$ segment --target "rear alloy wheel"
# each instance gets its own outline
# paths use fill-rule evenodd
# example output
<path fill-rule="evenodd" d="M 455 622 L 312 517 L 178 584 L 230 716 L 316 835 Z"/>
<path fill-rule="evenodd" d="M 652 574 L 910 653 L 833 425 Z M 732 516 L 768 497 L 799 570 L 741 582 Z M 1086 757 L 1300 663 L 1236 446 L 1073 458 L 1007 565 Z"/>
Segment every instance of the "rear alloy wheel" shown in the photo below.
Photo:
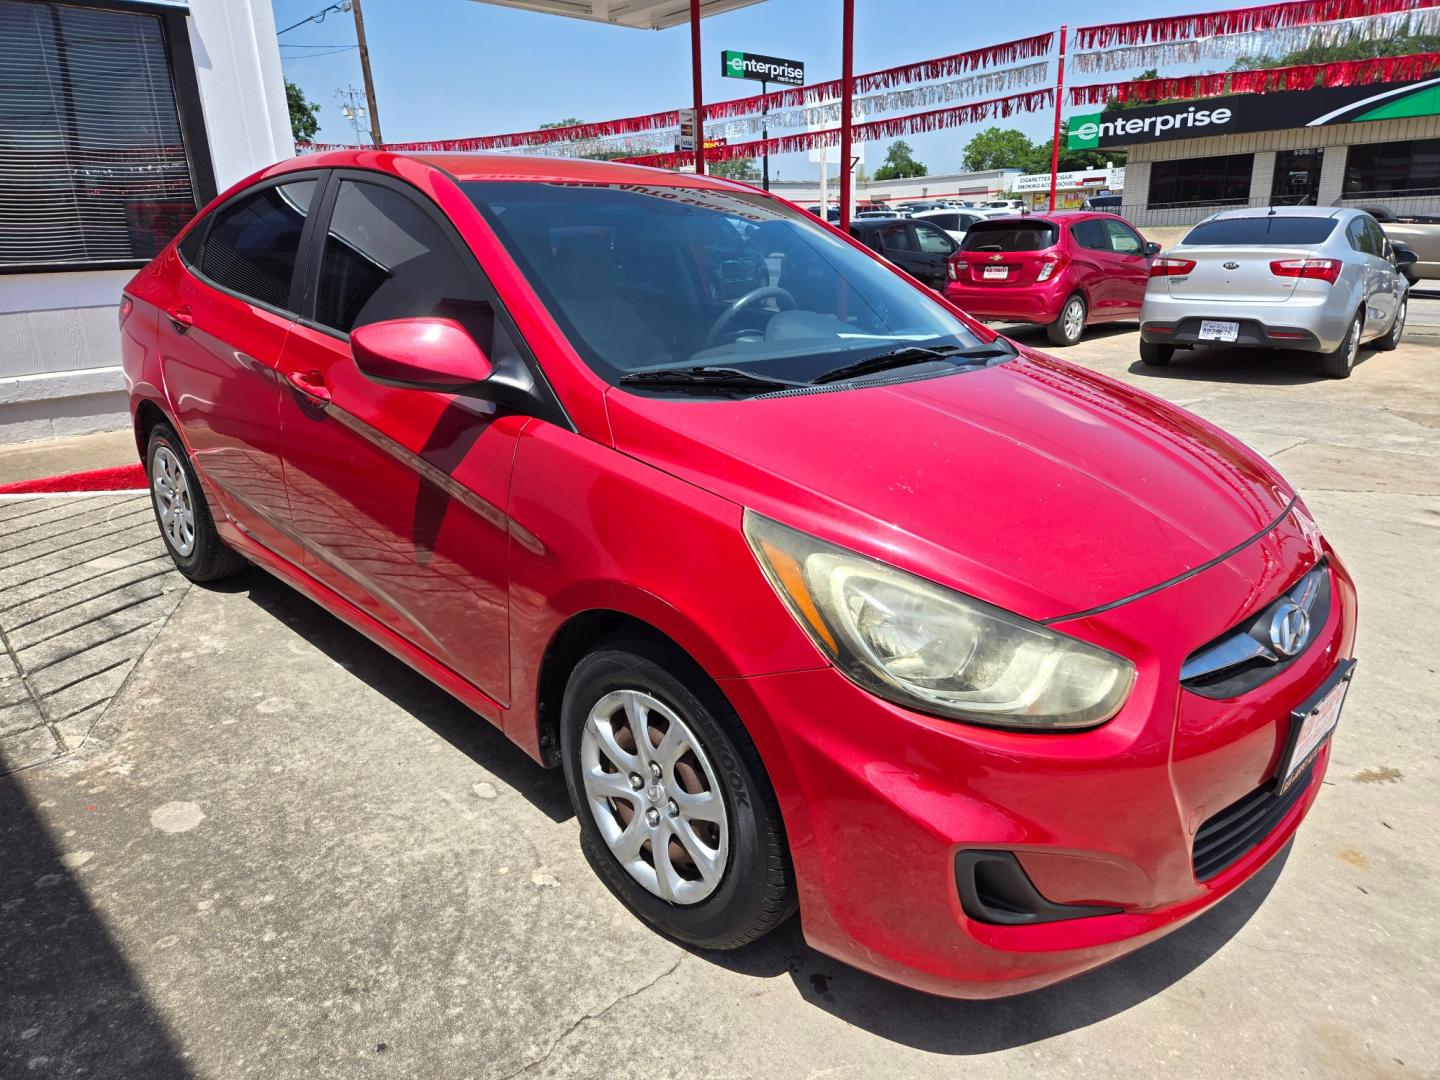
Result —
<path fill-rule="evenodd" d="M 232 576 L 248 565 L 243 557 L 225 545 L 218 535 L 203 493 L 179 438 L 169 426 L 162 423 L 152 429 L 147 447 L 146 466 L 153 509 L 166 547 L 177 568 L 192 582 L 205 582 Z"/>
<path fill-rule="evenodd" d="M 1397 348 L 1400 343 L 1404 331 L 1407 315 L 1408 299 L 1401 299 L 1392 326 L 1385 336 L 1379 339 L 1373 344 L 1378 351 L 1391 351 Z"/>
<path fill-rule="evenodd" d="M 1165 366 L 1171 362 L 1175 349 L 1175 345 L 1148 342 L 1141 340 L 1139 347 L 1139 358 L 1145 364 L 1151 366 Z"/>
<path fill-rule="evenodd" d="M 1362 329 L 1362 314 L 1358 311 L 1353 318 L 1349 330 L 1338 348 L 1331 353 L 1321 354 L 1321 372 L 1330 378 L 1343 379 L 1350 377 L 1356 362 Z"/>
<path fill-rule="evenodd" d="M 671 938 L 710 949 L 732 949 L 751 942 L 783 922 L 796 907 L 790 864 L 777 803 L 757 752 L 722 695 L 682 652 L 640 636 L 613 639 L 579 661 L 568 682 L 562 706 L 561 749 L 567 787 L 580 824 L 582 848 L 595 873 L 632 912 Z"/>
<path fill-rule="evenodd" d="M 1067 347 L 1076 344 L 1083 334 L 1088 312 L 1086 303 L 1082 295 L 1076 294 L 1068 298 L 1057 319 L 1046 325 L 1046 333 L 1051 344 L 1061 347 Z"/>

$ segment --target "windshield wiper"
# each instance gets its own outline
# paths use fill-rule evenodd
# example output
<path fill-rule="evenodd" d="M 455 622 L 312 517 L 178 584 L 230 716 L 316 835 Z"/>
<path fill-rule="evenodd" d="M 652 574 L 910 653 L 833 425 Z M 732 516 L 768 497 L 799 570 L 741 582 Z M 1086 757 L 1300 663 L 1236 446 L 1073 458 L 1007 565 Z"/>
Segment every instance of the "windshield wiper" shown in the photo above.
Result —
<path fill-rule="evenodd" d="M 995 342 L 964 348 L 953 346 L 908 346 L 885 352 L 827 371 L 813 380 L 814 385 L 845 380 L 882 371 L 935 360 L 983 361 L 996 357 L 1013 355 L 1012 349 L 998 338 Z"/>
<path fill-rule="evenodd" d="M 625 374 L 618 381 L 621 385 L 675 386 L 694 387 L 705 386 L 726 389 L 752 389 L 766 391 L 799 387 L 810 384 L 767 376 L 730 367 L 698 366 L 669 368 Z"/>

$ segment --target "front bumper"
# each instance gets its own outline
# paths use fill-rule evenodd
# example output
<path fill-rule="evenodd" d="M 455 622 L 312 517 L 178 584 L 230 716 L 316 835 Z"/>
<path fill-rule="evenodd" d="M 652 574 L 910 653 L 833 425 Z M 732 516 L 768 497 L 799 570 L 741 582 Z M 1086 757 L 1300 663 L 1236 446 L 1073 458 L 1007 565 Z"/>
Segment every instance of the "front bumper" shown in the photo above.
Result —
<path fill-rule="evenodd" d="M 1192 838 L 1201 823 L 1261 785 L 1277 766 L 1292 709 L 1312 693 L 1354 645 L 1355 589 L 1332 553 L 1335 603 L 1301 659 L 1243 698 L 1216 702 L 1180 691 L 1177 674 L 1185 655 L 1232 625 L 1253 606 L 1256 582 L 1278 596 L 1281 574 L 1311 565 L 1329 551 L 1298 510 L 1270 534 L 1235 556 L 1175 586 L 1098 615 L 1056 627 L 1128 655 L 1137 662 L 1137 686 L 1119 716 L 1087 733 L 1047 735 L 994 731 L 924 716 L 881 701 L 830 668 L 726 681 L 726 693 L 759 741 L 780 798 L 797 874 L 804 932 L 816 949 L 887 979 L 950 997 L 985 998 L 1025 992 L 1099 966 L 1179 927 L 1245 882 L 1287 842 L 1320 789 L 1330 751 L 1322 751 L 1301 795 L 1258 846 L 1204 884 L 1196 880 L 1191 863 Z M 1012 851 L 1039 892 L 1052 903 L 1098 905 L 1118 912 L 1029 925 L 994 925 L 967 916 L 957 887 L 956 855 L 971 850 Z M 1145 650 L 1146 641 L 1166 642 L 1163 654 Z"/>

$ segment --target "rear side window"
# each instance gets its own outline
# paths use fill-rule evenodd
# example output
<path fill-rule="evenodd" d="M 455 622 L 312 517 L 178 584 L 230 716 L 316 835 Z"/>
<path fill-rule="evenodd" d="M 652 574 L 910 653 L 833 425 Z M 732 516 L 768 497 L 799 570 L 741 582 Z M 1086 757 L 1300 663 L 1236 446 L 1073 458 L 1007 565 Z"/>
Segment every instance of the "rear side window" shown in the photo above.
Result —
<path fill-rule="evenodd" d="M 878 238 L 882 250 L 889 251 L 916 251 L 916 245 L 909 226 L 904 224 L 897 224 L 881 228 L 878 232 Z"/>
<path fill-rule="evenodd" d="M 272 186 L 221 208 L 214 215 L 200 252 L 200 272 L 208 279 L 228 290 L 276 308 L 287 308 L 305 217 L 317 186 L 314 178 Z"/>
<path fill-rule="evenodd" d="M 467 326 L 485 301 L 473 272 L 441 228 L 410 197 L 378 184 L 341 180 L 321 256 L 315 317 L 320 324 L 348 334 L 354 327 L 391 319 L 432 316 L 454 318 Z"/>
<path fill-rule="evenodd" d="M 1186 235 L 1182 243 L 1188 246 L 1243 246 L 1247 245 L 1268 246 L 1309 246 L 1324 242 L 1336 228 L 1336 219 L 1326 217 L 1294 217 L 1277 215 L 1222 219 L 1199 224 Z"/>
<path fill-rule="evenodd" d="M 977 222 L 967 233 L 963 246 L 964 251 L 985 251 L 1022 252 L 1042 250 L 1055 245 L 1058 235 L 1057 227 L 1049 221 L 1029 221 L 1025 222 Z"/>
<path fill-rule="evenodd" d="M 1109 241 L 1101 221 L 1097 219 L 1091 219 L 1073 223 L 1069 228 L 1074 241 L 1080 246 L 1092 250 L 1109 250 Z"/>

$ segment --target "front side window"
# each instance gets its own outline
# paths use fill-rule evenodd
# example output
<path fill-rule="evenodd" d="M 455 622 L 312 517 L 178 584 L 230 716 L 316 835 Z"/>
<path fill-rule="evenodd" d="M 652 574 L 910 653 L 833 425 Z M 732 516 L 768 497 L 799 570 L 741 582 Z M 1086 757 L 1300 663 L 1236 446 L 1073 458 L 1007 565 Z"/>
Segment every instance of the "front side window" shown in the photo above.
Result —
<path fill-rule="evenodd" d="M 885 266 L 859 252 L 829 228 L 763 194 L 665 185 L 473 181 L 461 184 L 582 358 L 611 383 L 629 374 L 678 367 L 722 366 L 776 378 L 808 380 L 859 357 L 910 345 L 971 347 L 980 343 L 962 321 Z"/>
<path fill-rule="evenodd" d="M 320 260 L 315 320 L 322 325 L 346 334 L 358 326 L 391 319 L 423 317 L 451 317 L 469 327 L 478 308 L 487 307 L 471 268 L 439 225 L 408 196 L 386 186 L 348 180 L 340 181 Z"/>
<path fill-rule="evenodd" d="M 1143 245 L 1138 235 L 1132 230 L 1120 222 L 1104 219 L 1103 224 L 1108 237 L 1110 249 L 1116 253 L 1124 255 L 1138 255 L 1143 254 Z"/>
<path fill-rule="evenodd" d="M 306 216 L 317 185 L 313 178 L 268 187 L 252 195 L 239 198 L 214 212 L 200 250 L 200 273 L 226 290 L 280 309 L 287 308 Z"/>
<path fill-rule="evenodd" d="M 1196 204 L 1207 205 L 1246 204 L 1249 199 L 1253 166 L 1253 154 L 1239 154 L 1210 158 L 1155 162 L 1151 167 L 1148 206 L 1152 209 L 1183 207 Z"/>
<path fill-rule="evenodd" d="M 197 203 L 176 105 L 176 96 L 161 17 L 147 13 L 107 10 L 43 2 L 0 0 L 0 253 L 0 266 L 138 263 L 154 257 L 196 213 Z"/>

